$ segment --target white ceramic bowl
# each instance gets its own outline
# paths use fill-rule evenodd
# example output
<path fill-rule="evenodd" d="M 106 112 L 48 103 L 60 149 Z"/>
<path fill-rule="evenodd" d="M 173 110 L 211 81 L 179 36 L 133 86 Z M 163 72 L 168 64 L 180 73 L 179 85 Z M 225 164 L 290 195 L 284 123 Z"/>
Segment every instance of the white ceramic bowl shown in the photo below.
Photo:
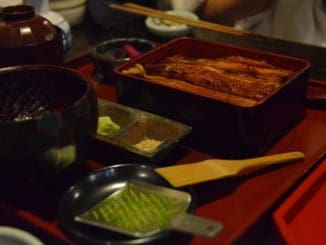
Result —
<path fill-rule="evenodd" d="M 184 24 L 175 23 L 167 20 L 164 20 L 152 17 L 147 17 L 145 21 L 145 24 L 149 31 L 153 34 L 161 37 L 170 38 L 187 35 L 191 33 L 192 29 L 192 27 Z M 165 12 L 165 13 L 178 16 L 195 20 L 199 19 L 197 15 L 191 12 L 169 10 Z"/>
<path fill-rule="evenodd" d="M 43 243 L 36 237 L 30 233 L 20 229 L 14 227 L 6 226 L 0 226 L 0 244 L 13 245 L 25 244 L 32 245 L 43 245 Z"/>
<path fill-rule="evenodd" d="M 83 20 L 86 12 L 86 3 L 85 5 L 86 0 L 50 0 L 50 9 L 62 15 L 69 23 L 72 26 L 80 24 Z"/>

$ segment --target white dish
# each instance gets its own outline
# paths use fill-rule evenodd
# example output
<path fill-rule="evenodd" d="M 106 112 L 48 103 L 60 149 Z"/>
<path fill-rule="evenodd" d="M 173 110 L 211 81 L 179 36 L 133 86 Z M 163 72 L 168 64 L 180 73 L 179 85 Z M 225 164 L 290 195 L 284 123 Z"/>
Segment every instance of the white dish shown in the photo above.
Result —
<path fill-rule="evenodd" d="M 149 31 L 153 34 L 162 37 L 172 38 L 173 37 L 182 36 L 190 34 L 192 30 L 192 27 L 187 25 L 183 24 L 176 23 L 168 20 L 164 20 L 152 17 L 147 17 L 145 21 L 145 24 Z M 170 10 L 165 12 L 165 13 L 195 20 L 199 19 L 197 15 L 191 12 L 181 11 L 176 11 Z"/>
<path fill-rule="evenodd" d="M 65 10 L 70 8 L 74 8 L 79 6 L 81 5 L 85 5 L 86 0 L 50 0 L 50 9 L 57 10 Z"/>
<path fill-rule="evenodd" d="M 32 234 L 20 229 L 14 227 L 6 226 L 0 226 L 0 244 L 15 245 L 23 244 L 34 245 L 43 245 L 43 244 L 38 238 L 33 235 Z"/>
<path fill-rule="evenodd" d="M 50 1 L 50 9 L 60 14 L 68 21 L 71 26 L 74 26 L 80 24 L 83 20 L 85 16 L 86 10 L 86 3 L 85 5 L 86 0 L 54 0 Z"/>
<path fill-rule="evenodd" d="M 56 11 L 62 15 L 69 23 L 71 26 L 75 26 L 81 23 L 84 19 L 86 12 L 86 7 L 85 5 L 81 5 L 76 7 L 67 9 L 57 10 Z"/>

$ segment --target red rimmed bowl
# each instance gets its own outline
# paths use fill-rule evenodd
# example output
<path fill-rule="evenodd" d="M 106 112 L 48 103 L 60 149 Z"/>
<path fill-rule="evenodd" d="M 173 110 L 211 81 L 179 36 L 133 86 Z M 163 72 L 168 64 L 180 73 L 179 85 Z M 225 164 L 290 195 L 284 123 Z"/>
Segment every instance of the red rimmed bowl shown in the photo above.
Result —
<path fill-rule="evenodd" d="M 61 172 L 68 167 L 85 160 L 89 141 L 96 131 L 97 125 L 97 101 L 95 91 L 89 81 L 77 72 L 60 66 L 40 65 L 27 65 L 0 69 L 0 173 L 2 181 L 24 181 L 32 181 L 41 177 L 47 178 Z"/>

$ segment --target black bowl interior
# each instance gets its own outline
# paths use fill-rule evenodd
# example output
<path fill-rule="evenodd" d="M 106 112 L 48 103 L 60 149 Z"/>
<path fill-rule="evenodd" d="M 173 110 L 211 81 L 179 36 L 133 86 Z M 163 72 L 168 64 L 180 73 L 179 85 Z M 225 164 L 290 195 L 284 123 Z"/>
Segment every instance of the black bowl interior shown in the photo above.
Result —
<path fill-rule="evenodd" d="M 121 63 L 124 61 L 129 60 L 129 58 L 125 52 L 123 50 L 124 45 L 128 44 L 129 45 L 130 45 L 134 48 L 141 53 L 144 53 L 154 48 L 156 44 L 152 42 L 145 39 L 133 38 L 116 38 L 118 39 L 113 39 L 102 42 L 95 46 L 92 52 L 92 54 L 93 58 L 97 59 L 104 60 L 116 63 Z"/>
<path fill-rule="evenodd" d="M 151 236 L 144 238 L 136 238 L 121 234 L 111 231 L 105 230 L 87 225 L 74 221 L 75 216 L 87 210 L 103 199 L 117 190 L 130 179 L 135 179 L 163 186 L 172 187 L 165 179 L 155 172 L 153 168 L 147 165 L 133 164 L 121 164 L 104 168 L 90 174 L 83 179 L 78 183 L 72 187 L 64 194 L 59 203 L 59 221 L 64 231 L 80 242 L 90 244 L 141 244 L 153 242 L 156 244 L 157 240 L 163 239 L 172 236 L 186 236 L 182 234 L 171 234 L 177 232 L 167 231 L 163 231 Z M 187 212 L 193 212 L 195 207 L 195 198 L 192 189 L 188 187 L 181 190 L 188 191 L 191 195 L 192 199 Z"/>
<path fill-rule="evenodd" d="M 40 66 L 26 66 L 24 67 L 19 67 L 5 68 L 0 70 L 0 101 L 1 105 L 0 110 L 0 121 L 4 122 L 13 121 L 23 121 L 33 119 L 47 115 L 53 112 L 58 112 L 62 111 L 69 106 L 75 103 L 85 95 L 87 90 L 87 81 L 80 75 L 68 69 L 62 67 Z"/>

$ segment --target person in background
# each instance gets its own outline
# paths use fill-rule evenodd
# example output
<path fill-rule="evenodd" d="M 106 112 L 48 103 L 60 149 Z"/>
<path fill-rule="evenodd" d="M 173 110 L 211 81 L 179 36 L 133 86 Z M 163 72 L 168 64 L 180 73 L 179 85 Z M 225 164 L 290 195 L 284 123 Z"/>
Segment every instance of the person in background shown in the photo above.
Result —
<path fill-rule="evenodd" d="M 0 0 L 0 9 L 6 7 L 11 6 L 18 5 L 23 3 L 23 0 Z"/>
<path fill-rule="evenodd" d="M 183 10 L 197 12 L 201 19 L 205 19 L 233 27 L 237 29 L 248 30 L 254 33 L 277 38 L 314 45 L 326 47 L 326 0 L 170 0 L 169 3 L 165 0 L 157 0 L 161 3 L 170 4 L 170 8 L 177 10 Z M 164 8 L 168 8 L 167 4 Z"/>

